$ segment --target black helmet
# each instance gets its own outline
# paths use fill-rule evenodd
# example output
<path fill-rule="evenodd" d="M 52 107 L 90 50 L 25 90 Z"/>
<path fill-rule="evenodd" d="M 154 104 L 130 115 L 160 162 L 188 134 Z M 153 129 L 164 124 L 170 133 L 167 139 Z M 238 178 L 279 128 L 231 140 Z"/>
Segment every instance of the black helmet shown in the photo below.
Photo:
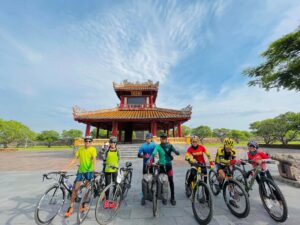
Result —
<path fill-rule="evenodd" d="M 167 134 L 166 133 L 162 133 L 160 136 L 160 138 L 167 138 Z"/>
<path fill-rule="evenodd" d="M 117 144 L 118 140 L 117 141 L 117 137 L 113 136 L 111 136 L 109 140 L 110 145 L 112 143 L 113 143 Z"/>
<path fill-rule="evenodd" d="M 249 148 L 251 146 L 257 149 L 259 148 L 259 144 L 257 142 L 253 141 L 249 141 L 247 145 Z"/>
<path fill-rule="evenodd" d="M 91 136 L 86 136 L 84 137 L 84 141 L 90 140 L 88 141 L 93 141 L 93 137 Z"/>

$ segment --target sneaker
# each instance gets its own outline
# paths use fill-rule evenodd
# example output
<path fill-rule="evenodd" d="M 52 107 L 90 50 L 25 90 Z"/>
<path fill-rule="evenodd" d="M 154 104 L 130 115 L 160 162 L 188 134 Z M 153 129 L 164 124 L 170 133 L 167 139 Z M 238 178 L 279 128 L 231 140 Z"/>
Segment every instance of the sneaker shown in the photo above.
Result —
<path fill-rule="evenodd" d="M 104 209 L 110 208 L 109 207 L 109 201 L 107 200 L 106 199 L 104 205 Z"/>
<path fill-rule="evenodd" d="M 141 200 L 141 205 L 145 205 L 146 201 L 145 203 L 145 198 L 143 196 Z"/>
<path fill-rule="evenodd" d="M 190 197 L 192 193 L 191 187 L 189 186 L 188 185 L 186 192 L 187 197 Z"/>
<path fill-rule="evenodd" d="M 87 211 L 88 209 L 88 207 L 86 203 L 83 203 L 79 208 L 79 210 L 81 213 Z"/>
<path fill-rule="evenodd" d="M 239 207 L 233 199 L 231 199 L 230 201 L 229 199 L 229 204 L 234 207 L 236 208 L 240 208 Z"/>
<path fill-rule="evenodd" d="M 165 199 L 162 200 L 163 205 L 167 205 L 167 200 Z"/>
<path fill-rule="evenodd" d="M 176 204 L 176 200 L 175 199 L 171 199 L 170 201 L 173 206 L 177 205 Z"/>
<path fill-rule="evenodd" d="M 115 201 L 112 201 L 109 206 L 111 209 L 115 209 L 117 205 Z"/>
<path fill-rule="evenodd" d="M 73 212 L 74 211 L 74 207 L 69 207 L 66 213 L 65 212 L 65 217 L 69 217 Z"/>

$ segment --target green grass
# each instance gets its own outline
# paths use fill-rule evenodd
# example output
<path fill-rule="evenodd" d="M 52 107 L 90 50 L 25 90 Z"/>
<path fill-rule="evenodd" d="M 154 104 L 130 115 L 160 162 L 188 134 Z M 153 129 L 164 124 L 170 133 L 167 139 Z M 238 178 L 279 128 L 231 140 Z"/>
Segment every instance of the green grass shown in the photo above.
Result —
<path fill-rule="evenodd" d="M 73 148 L 69 146 L 53 146 L 49 148 L 48 146 L 29 146 L 31 147 L 23 148 L 25 147 L 17 148 L 17 150 L 22 151 L 33 151 L 48 150 L 54 151 L 59 150 L 72 150 Z"/>

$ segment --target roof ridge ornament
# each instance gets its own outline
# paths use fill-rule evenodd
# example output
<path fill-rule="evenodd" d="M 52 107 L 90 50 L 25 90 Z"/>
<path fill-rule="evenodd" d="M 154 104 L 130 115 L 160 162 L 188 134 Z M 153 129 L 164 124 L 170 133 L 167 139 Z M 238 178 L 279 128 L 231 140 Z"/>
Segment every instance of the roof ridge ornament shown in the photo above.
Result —
<path fill-rule="evenodd" d="M 84 113 L 88 112 L 87 111 L 83 109 L 76 105 L 72 108 L 73 110 L 73 114 L 74 116 Z"/>
<path fill-rule="evenodd" d="M 149 79 L 145 82 L 135 81 L 137 82 L 130 82 L 126 79 L 124 80 L 120 83 L 113 82 L 113 87 L 116 88 L 135 87 L 133 86 L 142 86 L 150 88 L 158 88 L 159 86 L 159 81 L 155 82 L 155 83 L 151 80 Z"/>

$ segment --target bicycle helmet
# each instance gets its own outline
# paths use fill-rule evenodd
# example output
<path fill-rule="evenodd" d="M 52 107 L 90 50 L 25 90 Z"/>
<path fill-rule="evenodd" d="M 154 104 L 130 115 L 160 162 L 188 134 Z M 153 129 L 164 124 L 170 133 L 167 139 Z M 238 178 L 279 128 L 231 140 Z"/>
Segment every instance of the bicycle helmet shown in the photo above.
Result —
<path fill-rule="evenodd" d="M 110 145 L 112 143 L 118 144 L 117 143 L 118 141 L 116 137 L 115 136 L 111 136 L 109 140 Z"/>
<path fill-rule="evenodd" d="M 234 143 L 232 139 L 228 138 L 225 138 L 224 141 L 224 147 L 227 148 L 233 148 Z"/>
<path fill-rule="evenodd" d="M 93 141 L 93 137 L 91 136 L 85 136 L 84 139 L 85 143 L 87 141 Z"/>
<path fill-rule="evenodd" d="M 198 136 L 194 135 L 193 134 L 190 138 L 190 140 L 191 146 L 193 142 L 197 142 L 197 146 L 200 142 L 200 138 Z"/>
<path fill-rule="evenodd" d="M 255 148 L 258 149 L 259 147 L 258 143 L 254 141 L 249 141 L 247 145 L 249 148 L 250 146 Z"/>
<path fill-rule="evenodd" d="M 146 139 L 152 139 L 153 137 L 152 133 L 147 133 L 146 135 Z"/>

